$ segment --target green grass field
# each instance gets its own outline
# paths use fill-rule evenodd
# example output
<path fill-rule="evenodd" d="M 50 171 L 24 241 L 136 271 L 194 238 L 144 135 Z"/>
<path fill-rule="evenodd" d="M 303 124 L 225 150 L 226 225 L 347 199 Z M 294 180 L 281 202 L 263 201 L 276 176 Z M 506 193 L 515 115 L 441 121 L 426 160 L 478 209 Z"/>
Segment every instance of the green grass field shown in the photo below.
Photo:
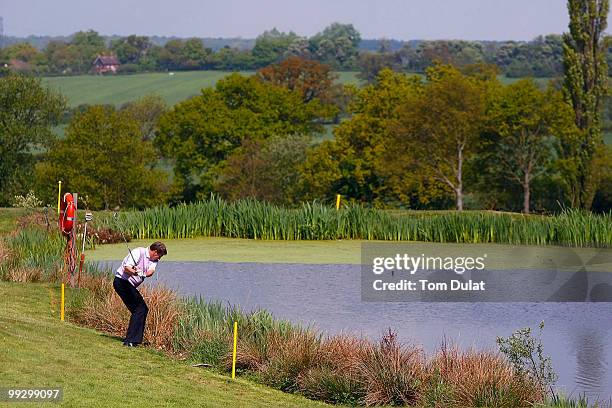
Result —
<path fill-rule="evenodd" d="M 23 406 L 103 407 L 188 407 L 192 406 L 211 407 L 243 406 L 256 407 L 322 407 L 327 405 L 288 394 L 241 379 L 233 381 L 228 377 L 199 368 L 193 368 L 186 363 L 171 359 L 150 349 L 130 349 L 123 347 L 118 339 L 59 320 L 59 287 L 45 284 L 23 284 L 0 282 L 0 296 L 4 299 L 0 306 L 0 337 L 2 344 L 0 351 L 0 375 L 2 387 L 63 387 L 63 402 L 59 404 L 26 404 Z M 0 406 L 15 406 L 15 404 L 0 402 Z M 67 300 L 73 292 L 67 291 Z"/>
<path fill-rule="evenodd" d="M 168 73 L 151 73 L 128 75 L 104 76 L 88 75 L 65 77 L 49 77 L 43 78 L 43 84 L 58 90 L 68 98 L 69 105 L 73 107 L 82 104 L 110 104 L 119 105 L 149 94 L 160 95 L 170 106 L 180 101 L 198 94 L 201 88 L 213 86 L 218 80 L 229 74 L 229 72 L 219 71 L 194 71 L 190 72 L 175 72 L 173 76 Z M 242 72 L 242 74 L 250 74 L 250 72 Z"/>
<path fill-rule="evenodd" d="M 43 83 L 53 89 L 58 90 L 68 98 L 69 106 L 73 107 L 82 104 L 109 104 L 120 105 L 129 101 L 151 94 L 159 95 L 171 106 L 178 102 L 198 94 L 200 89 L 213 86 L 217 81 L 230 73 L 223 71 L 190 71 L 188 72 L 174 72 L 174 76 L 167 73 L 148 73 L 128 75 L 104 76 L 88 75 L 60 77 L 46 77 L 42 79 Z M 355 72 L 341 72 L 338 79 L 342 83 L 359 83 Z M 253 73 L 246 71 L 240 73 L 246 75 Z"/>

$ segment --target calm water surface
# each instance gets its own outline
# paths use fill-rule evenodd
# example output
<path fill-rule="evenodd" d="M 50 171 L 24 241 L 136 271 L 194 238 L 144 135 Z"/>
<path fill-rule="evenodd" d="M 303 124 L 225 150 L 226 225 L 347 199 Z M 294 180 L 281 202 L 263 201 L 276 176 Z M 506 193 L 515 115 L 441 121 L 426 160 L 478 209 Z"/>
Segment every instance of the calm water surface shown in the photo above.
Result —
<path fill-rule="evenodd" d="M 612 370 L 610 366 L 612 345 L 612 303 L 373 303 L 361 301 L 360 265 L 325 265 L 198 262 L 161 262 L 157 278 L 152 278 L 153 283 L 162 283 L 184 295 L 200 295 L 205 298 L 239 305 L 245 310 L 266 309 L 276 317 L 302 324 L 309 324 L 328 333 L 347 332 L 377 340 L 388 327 L 394 329 L 402 341 L 419 343 L 429 353 L 434 352 L 445 338 L 463 347 L 496 349 L 495 337 L 509 335 L 516 329 L 529 326 L 537 332 L 538 323 L 544 319 L 545 325 L 543 338 L 545 353 L 551 355 L 554 367 L 559 376 L 558 387 L 568 394 L 586 393 L 590 400 L 612 398 Z"/>

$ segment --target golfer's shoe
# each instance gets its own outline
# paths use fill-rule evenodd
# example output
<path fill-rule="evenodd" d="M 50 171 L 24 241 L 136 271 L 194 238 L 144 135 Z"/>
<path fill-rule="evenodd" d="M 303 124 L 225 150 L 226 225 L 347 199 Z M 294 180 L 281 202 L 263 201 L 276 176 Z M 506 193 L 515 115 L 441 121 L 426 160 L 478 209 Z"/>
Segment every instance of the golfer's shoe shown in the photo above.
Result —
<path fill-rule="evenodd" d="M 127 347 L 137 347 L 138 345 L 138 343 L 126 342 L 124 342 L 123 345 Z"/>

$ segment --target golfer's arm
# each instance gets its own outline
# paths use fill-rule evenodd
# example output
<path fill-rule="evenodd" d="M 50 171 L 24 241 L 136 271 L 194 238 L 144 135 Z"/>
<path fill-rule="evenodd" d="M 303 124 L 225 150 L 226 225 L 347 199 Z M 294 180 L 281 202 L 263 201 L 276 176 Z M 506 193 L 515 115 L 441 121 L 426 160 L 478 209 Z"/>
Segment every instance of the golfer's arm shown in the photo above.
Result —
<path fill-rule="evenodd" d="M 131 266 L 127 265 L 125 266 L 124 267 L 124 271 L 129 275 L 133 276 L 137 275 L 137 270 L 135 266 Z"/>

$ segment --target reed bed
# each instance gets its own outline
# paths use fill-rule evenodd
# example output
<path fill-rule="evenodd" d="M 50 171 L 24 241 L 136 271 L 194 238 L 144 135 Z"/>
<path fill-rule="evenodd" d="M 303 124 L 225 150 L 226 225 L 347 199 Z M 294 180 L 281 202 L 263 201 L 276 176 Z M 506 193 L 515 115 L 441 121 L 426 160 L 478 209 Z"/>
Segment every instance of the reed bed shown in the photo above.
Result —
<path fill-rule="evenodd" d="M 49 233 L 44 229 L 36 226 L 18 230 L 2 240 L 0 250 L 3 255 L 0 264 L 0 279 L 24 282 L 49 281 L 56 282 L 61 273 L 63 254 L 65 246 L 65 240 L 57 233 Z"/>
<path fill-rule="evenodd" d="M 224 237 L 275 240 L 332 240 L 343 239 L 469 243 L 496 243 L 520 245 L 561 245 L 577 247 L 612 247 L 612 214 L 599 215 L 575 210 L 566 210 L 558 215 L 546 216 L 485 212 L 408 213 L 398 214 L 356 205 L 348 205 L 339 210 L 317 203 L 306 203 L 295 209 L 289 209 L 251 199 L 229 202 L 213 196 L 209 200 L 172 207 L 157 207 L 141 211 L 122 212 L 116 220 L 109 213 L 101 214 L 97 222 L 99 228 L 121 229 L 132 237 L 143 239 L 163 239 L 205 237 Z"/>

